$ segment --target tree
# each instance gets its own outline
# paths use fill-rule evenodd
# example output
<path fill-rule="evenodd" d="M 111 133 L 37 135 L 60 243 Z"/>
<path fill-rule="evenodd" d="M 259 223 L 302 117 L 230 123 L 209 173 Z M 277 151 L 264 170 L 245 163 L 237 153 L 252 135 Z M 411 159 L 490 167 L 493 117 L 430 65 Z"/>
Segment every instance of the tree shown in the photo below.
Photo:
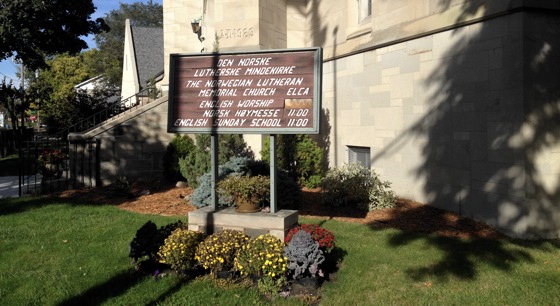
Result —
<path fill-rule="evenodd" d="M 9 117 L 12 123 L 12 129 L 15 130 L 19 127 L 17 125 L 18 121 L 18 115 L 21 114 L 21 109 L 22 105 L 21 100 L 21 92 L 14 86 L 12 82 L 6 82 L 5 77 L 0 84 L 0 106 L 6 110 Z"/>
<path fill-rule="evenodd" d="M 51 0 L 47 1 L 29 0 L 0 0 L 0 61 L 14 56 L 28 68 L 34 70 L 47 67 L 45 58 L 66 52 L 71 54 L 75 54 L 87 48 L 87 44 L 81 37 L 91 34 L 97 34 L 109 29 L 100 17 L 94 21 L 90 19 L 96 8 L 91 0 Z"/>
<path fill-rule="evenodd" d="M 163 27 L 163 8 L 160 4 L 154 3 L 151 0 L 146 3 L 137 2 L 130 4 L 120 3 L 119 10 L 113 10 L 106 14 L 104 20 L 110 28 L 110 31 L 101 33 L 95 35 L 95 40 L 99 53 L 98 63 L 102 63 L 100 70 L 95 71 L 98 74 L 103 74 L 111 84 L 120 87 L 122 76 L 123 54 L 124 47 L 125 25 L 126 19 L 130 19 L 132 27 Z"/>
<path fill-rule="evenodd" d="M 74 86 L 82 82 L 95 76 L 91 70 L 91 65 L 92 57 L 98 52 L 95 50 L 91 50 L 76 56 L 71 56 L 67 54 L 63 54 L 55 57 L 47 62 L 49 69 L 41 72 L 36 84 L 30 83 L 34 88 L 38 88 L 37 92 L 43 92 L 39 96 L 43 99 L 41 107 L 44 115 L 51 131 L 68 127 L 96 113 L 108 105 L 108 98 L 116 96 L 116 90 L 106 84 L 101 83 L 91 94 L 84 91 L 76 91 Z"/>

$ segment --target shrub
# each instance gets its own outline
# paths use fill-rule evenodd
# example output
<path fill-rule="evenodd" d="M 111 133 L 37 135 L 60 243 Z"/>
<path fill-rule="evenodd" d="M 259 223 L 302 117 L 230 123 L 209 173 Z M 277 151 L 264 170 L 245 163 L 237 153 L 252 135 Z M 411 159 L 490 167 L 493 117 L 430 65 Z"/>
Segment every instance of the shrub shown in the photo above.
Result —
<path fill-rule="evenodd" d="M 160 248 L 158 254 L 160 263 L 168 264 L 175 271 L 180 274 L 185 274 L 190 270 L 194 269 L 198 262 L 194 259 L 197 246 L 204 240 L 205 236 L 202 232 L 190 231 L 186 229 L 178 228 L 171 233 L 165 240 L 163 245 Z"/>
<path fill-rule="evenodd" d="M 293 237 L 290 242 L 285 248 L 285 253 L 288 260 L 288 264 L 287 266 L 291 274 L 294 279 L 304 277 L 312 277 L 322 274 L 320 270 L 319 266 L 325 259 L 322 252 L 319 247 L 319 243 L 312 238 L 310 234 L 300 229 Z"/>
<path fill-rule="evenodd" d="M 231 175 L 245 176 L 244 175 L 254 176 L 258 175 L 269 176 L 270 168 L 266 162 L 262 161 L 257 161 L 244 157 L 234 157 L 218 168 L 218 179 L 222 180 Z M 298 209 L 301 198 L 301 190 L 295 181 L 284 171 L 278 171 L 277 187 L 278 197 L 278 207 L 285 209 Z M 210 173 L 206 173 L 198 178 L 199 185 L 189 197 L 191 204 L 199 208 L 211 205 L 212 182 Z M 233 200 L 229 197 L 220 197 L 218 193 L 219 199 L 218 201 L 220 206 L 230 206 L 234 205 Z"/>
<path fill-rule="evenodd" d="M 198 178 L 198 186 L 189 197 L 191 204 L 199 208 L 207 206 L 211 204 L 212 182 L 211 173 L 208 172 Z M 218 167 L 218 180 L 221 180 L 231 174 L 244 175 L 249 174 L 249 170 L 247 166 L 249 162 L 249 159 L 242 157 L 235 157 Z M 233 205 L 232 199 L 223 197 L 219 197 L 219 206 L 229 206 Z"/>
<path fill-rule="evenodd" d="M 389 190 L 391 183 L 388 181 L 381 181 L 378 174 L 372 170 L 371 175 L 372 185 L 369 191 L 369 200 L 368 209 L 369 211 L 395 207 L 396 203 L 396 197 L 395 193 L 391 190 Z"/>
<path fill-rule="evenodd" d="M 236 252 L 250 239 L 247 235 L 240 231 L 225 229 L 207 237 L 203 242 L 199 244 L 196 250 L 195 257 L 199 264 L 207 270 L 211 271 L 213 275 L 220 271 L 232 271 Z"/>
<path fill-rule="evenodd" d="M 210 156 L 211 154 L 211 136 L 206 134 L 196 134 L 196 149 L 189 155 L 179 159 L 178 161 L 181 174 L 187 179 L 188 185 L 196 189 L 199 185 L 198 177 L 208 172 L 211 168 Z M 243 139 L 242 135 L 236 134 L 220 134 L 218 137 L 218 162 L 220 165 L 225 163 L 234 157 L 241 157 L 249 159 L 253 159 L 254 155 Z"/>
<path fill-rule="evenodd" d="M 129 246 L 129 255 L 133 260 L 133 264 L 136 264 L 139 259 L 146 256 L 151 260 L 155 260 L 159 248 L 163 245 L 165 238 L 167 238 L 173 230 L 183 227 L 184 223 L 179 220 L 179 221 L 157 228 L 156 224 L 151 221 L 146 222 L 141 228 L 137 230 L 136 234 Z"/>
<path fill-rule="evenodd" d="M 376 209 L 386 208 L 395 206 L 396 200 L 396 195 L 391 191 L 387 190 L 390 186 L 389 182 L 380 180 L 379 175 L 373 170 L 369 170 L 357 163 L 351 165 L 346 164 L 339 168 L 329 170 L 325 178 L 321 181 L 321 185 L 323 192 L 322 203 L 328 205 L 343 207 L 355 207 L 361 209 L 370 211 Z"/>
<path fill-rule="evenodd" d="M 296 233 L 302 230 L 310 234 L 315 241 L 319 243 L 319 247 L 323 252 L 328 253 L 335 247 L 335 238 L 333 233 L 316 224 L 302 224 L 289 230 L 286 236 L 285 241 L 288 245 Z"/>
<path fill-rule="evenodd" d="M 178 181 L 187 178 L 182 175 L 181 169 L 179 164 L 179 160 L 188 156 L 193 155 L 196 148 L 193 139 L 187 135 L 176 135 L 168 145 L 165 153 L 162 160 L 164 178 L 170 181 Z"/>
<path fill-rule="evenodd" d="M 287 259 L 284 255 L 283 249 L 285 245 L 281 240 L 276 237 L 269 234 L 265 234 L 249 240 L 248 242 L 239 249 L 234 260 L 234 269 L 240 272 L 241 275 L 252 275 L 273 278 L 277 278 L 281 277 L 285 274 L 287 265 Z"/>
<path fill-rule="evenodd" d="M 352 164 L 345 164 L 341 167 L 329 170 L 321 182 L 321 186 L 323 190 L 322 202 L 325 204 L 338 207 L 350 207 L 352 206 L 361 207 L 365 205 L 369 202 L 369 190 L 371 186 L 370 171 L 359 164 L 354 163 Z"/>
<path fill-rule="evenodd" d="M 269 178 L 261 175 L 252 176 L 246 175 L 241 176 L 237 175 L 231 175 L 218 183 L 218 191 L 221 196 L 226 197 L 230 197 L 231 199 L 226 201 L 233 201 L 235 203 L 239 204 L 239 202 L 258 202 L 262 204 L 269 202 L 270 194 L 270 182 Z"/>
<path fill-rule="evenodd" d="M 318 186 L 320 182 L 320 178 L 324 177 L 325 169 L 324 165 L 326 164 L 324 152 L 310 136 L 306 134 L 299 134 L 297 135 L 279 135 L 277 138 L 277 149 L 278 167 L 287 171 L 295 179 L 300 186 L 305 186 L 309 188 L 313 188 Z M 261 152 L 262 159 L 268 162 L 270 161 L 270 138 L 265 138 Z"/>

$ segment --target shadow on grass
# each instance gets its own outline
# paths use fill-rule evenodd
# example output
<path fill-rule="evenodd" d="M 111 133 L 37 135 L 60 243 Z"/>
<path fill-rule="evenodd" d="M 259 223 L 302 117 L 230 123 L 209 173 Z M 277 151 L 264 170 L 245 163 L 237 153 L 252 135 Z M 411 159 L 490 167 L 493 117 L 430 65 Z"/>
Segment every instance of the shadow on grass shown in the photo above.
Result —
<path fill-rule="evenodd" d="M 100 305 L 112 298 L 121 295 L 140 282 L 147 278 L 153 278 L 153 281 L 157 281 L 157 277 L 154 272 L 157 268 L 162 269 L 161 265 L 155 264 L 151 264 L 147 261 L 144 261 L 145 266 L 140 268 L 140 270 L 127 270 L 123 271 L 109 280 L 91 288 L 79 295 L 66 300 L 59 304 L 59 306 L 82 305 Z M 166 274 L 172 273 L 172 277 L 177 277 L 175 284 L 150 301 L 146 301 L 145 305 L 156 305 L 160 302 L 171 296 L 175 293 L 185 284 L 201 274 L 200 272 L 194 270 L 192 275 L 184 276 L 177 276 L 166 267 L 167 272 L 162 270 Z M 160 274 L 162 277 L 164 274 Z"/>
<path fill-rule="evenodd" d="M 0 199 L 0 215 L 7 215 L 21 213 L 34 209 L 59 203 L 61 202 L 58 199 L 46 196 L 37 196 L 33 197 L 11 198 Z"/>
<path fill-rule="evenodd" d="M 451 277 L 467 280 L 476 280 L 478 268 L 482 265 L 488 265 L 505 272 L 511 271 L 517 263 L 526 262 L 531 263 L 535 261 L 530 252 L 537 249 L 550 252 L 557 252 L 560 248 L 560 241 L 552 241 L 548 240 L 538 241 L 515 240 L 507 238 L 488 226 L 471 219 L 457 216 L 444 218 L 445 215 L 451 213 L 428 206 L 421 206 L 416 208 L 402 209 L 395 209 L 390 217 L 380 222 L 374 221 L 367 224 L 374 231 L 382 231 L 389 227 L 402 230 L 391 235 L 387 242 L 390 247 L 399 248 L 420 240 L 429 246 L 441 250 L 443 255 L 439 258 L 435 258 L 432 264 L 408 269 L 406 272 L 412 280 L 419 281 L 432 277 L 444 282 Z"/>
<path fill-rule="evenodd" d="M 77 296 L 71 298 L 59 304 L 59 306 L 88 305 L 99 305 L 111 298 L 122 294 L 146 277 L 144 274 L 127 271 L 123 271 L 109 280 L 90 289 Z"/>
<path fill-rule="evenodd" d="M 514 250 L 510 247 L 506 247 L 507 242 L 503 240 L 483 239 L 464 239 L 436 236 L 429 236 L 411 233 L 402 232 L 391 237 L 389 240 L 390 245 L 396 247 L 404 245 L 414 240 L 423 240 L 429 245 L 443 251 L 443 258 L 434 261 L 430 266 L 411 268 L 407 272 L 411 279 L 418 281 L 430 277 L 435 277 L 441 281 L 447 280 L 450 276 L 468 280 L 474 280 L 477 276 L 477 267 L 483 264 L 488 264 L 495 268 L 505 272 L 510 271 L 515 264 L 522 261 L 531 262 L 535 261 L 528 251 L 520 250 Z"/>
<path fill-rule="evenodd" d="M 89 188 L 75 189 L 39 196 L 29 196 L 18 198 L 12 198 L 0 199 L 0 215 L 6 215 L 20 213 L 34 209 L 50 205 L 63 203 L 75 206 L 88 206 L 111 205 L 116 206 L 135 199 L 147 193 L 151 194 L 161 192 L 165 192 L 176 187 L 173 184 L 161 181 L 151 180 L 141 180 L 131 183 L 129 187 L 124 187 L 113 184 L 95 188 Z"/>

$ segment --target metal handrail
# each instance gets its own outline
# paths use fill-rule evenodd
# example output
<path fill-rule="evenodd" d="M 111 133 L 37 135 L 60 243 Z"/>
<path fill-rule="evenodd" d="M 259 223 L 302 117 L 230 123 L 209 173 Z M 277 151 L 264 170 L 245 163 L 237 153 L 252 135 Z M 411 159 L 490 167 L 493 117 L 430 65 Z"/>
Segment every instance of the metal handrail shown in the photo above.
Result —
<path fill-rule="evenodd" d="M 82 132 L 93 128 L 108 120 L 117 116 L 127 111 L 151 102 L 161 97 L 162 93 L 154 87 L 148 87 L 129 97 L 116 102 L 110 105 L 106 108 L 75 124 L 63 130 L 56 133 L 51 137 L 66 139 L 69 133 L 73 133 Z M 136 100 L 135 104 L 131 106 L 129 102 Z M 156 93 L 155 97 L 149 96 L 154 92 Z M 145 99 L 147 99 L 147 103 L 143 103 Z"/>

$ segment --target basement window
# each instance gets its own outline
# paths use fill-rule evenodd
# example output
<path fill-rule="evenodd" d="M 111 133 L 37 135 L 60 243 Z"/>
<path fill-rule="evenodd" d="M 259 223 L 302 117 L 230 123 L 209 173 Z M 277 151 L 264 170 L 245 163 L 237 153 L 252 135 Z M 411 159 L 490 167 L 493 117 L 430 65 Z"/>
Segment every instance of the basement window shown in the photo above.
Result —
<path fill-rule="evenodd" d="M 368 147 L 351 146 L 347 146 L 348 152 L 348 163 L 351 164 L 355 163 L 359 163 L 363 166 L 368 169 L 370 169 L 371 165 L 370 148 Z"/>

